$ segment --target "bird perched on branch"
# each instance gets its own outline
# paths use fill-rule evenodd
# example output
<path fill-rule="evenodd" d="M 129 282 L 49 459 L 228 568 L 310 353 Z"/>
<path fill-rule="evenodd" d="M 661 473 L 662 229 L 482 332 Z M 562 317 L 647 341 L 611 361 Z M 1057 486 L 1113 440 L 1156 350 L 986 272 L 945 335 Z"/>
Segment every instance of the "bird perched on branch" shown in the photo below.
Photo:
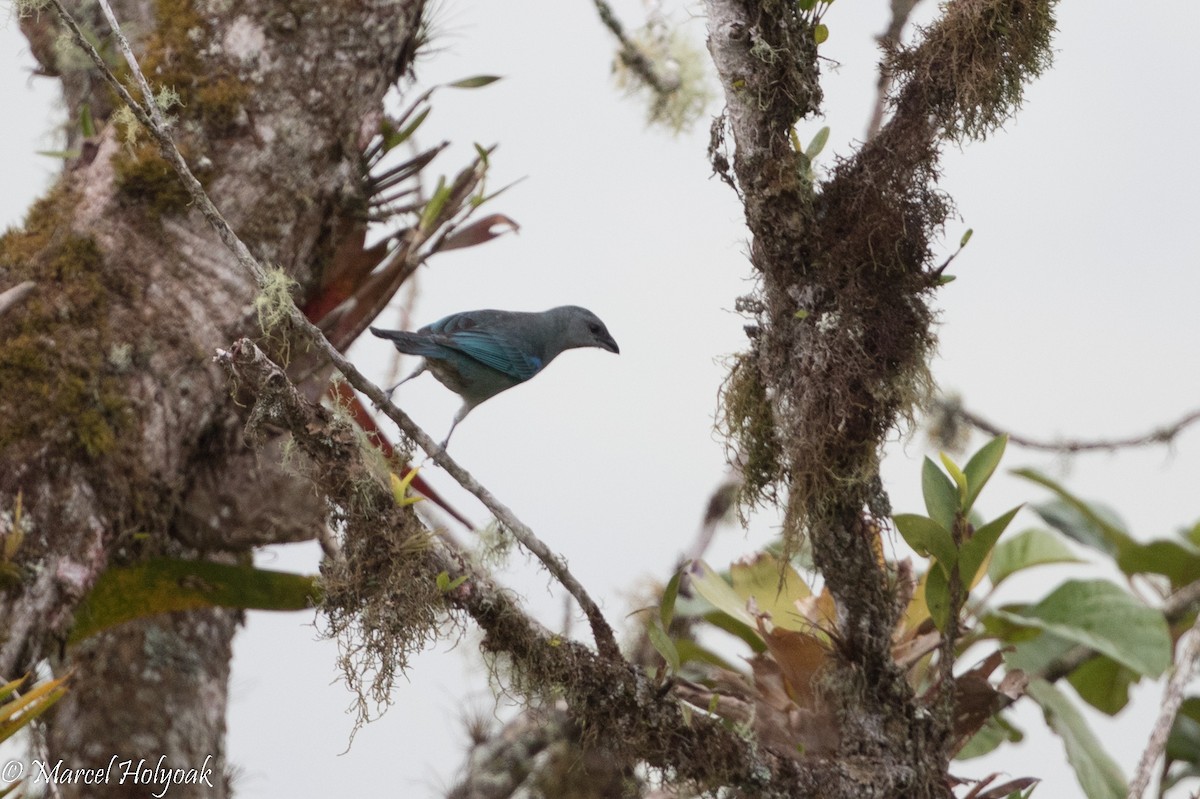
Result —
<path fill-rule="evenodd" d="M 571 348 L 598 347 L 619 354 L 619 348 L 601 320 L 588 310 L 577 306 L 562 306 L 541 312 L 518 312 L 495 310 L 478 310 L 453 314 L 413 332 L 370 329 L 375 336 L 390 340 L 401 353 L 421 356 L 425 359 L 416 370 L 387 391 L 389 398 L 398 386 L 426 371 L 430 372 L 444 385 L 462 397 L 463 402 L 441 447 L 445 448 L 456 426 L 473 408 L 499 393 L 532 378 L 562 352 Z"/>

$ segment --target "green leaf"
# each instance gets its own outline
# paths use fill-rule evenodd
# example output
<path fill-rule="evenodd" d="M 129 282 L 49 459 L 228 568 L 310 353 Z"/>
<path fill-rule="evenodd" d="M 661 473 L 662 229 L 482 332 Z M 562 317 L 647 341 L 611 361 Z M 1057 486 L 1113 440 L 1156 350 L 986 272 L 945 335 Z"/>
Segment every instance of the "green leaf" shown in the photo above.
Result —
<path fill-rule="evenodd" d="M 1078 781 L 1088 799 L 1124 799 L 1128 787 L 1119 767 L 1105 751 L 1079 711 L 1065 695 L 1048 682 L 1039 679 L 1030 683 L 1026 691 L 1042 708 L 1047 725 L 1062 739 L 1068 760 L 1075 772 Z"/>
<path fill-rule="evenodd" d="M 932 519 L 918 514 L 898 514 L 892 517 L 897 530 L 912 549 L 924 557 L 934 557 L 945 570 L 953 568 L 956 564 L 959 553 L 954 544 L 950 531 Z"/>
<path fill-rule="evenodd" d="M 761 653 L 767 650 L 766 644 L 753 627 L 721 611 L 714 611 L 703 615 L 704 620 L 715 627 L 731 634 L 745 642 L 754 653 Z"/>
<path fill-rule="evenodd" d="M 646 627 L 649 640 L 666 662 L 672 674 L 678 673 L 680 666 L 680 657 L 674 643 L 669 635 L 659 624 L 656 620 L 652 620 Z"/>
<path fill-rule="evenodd" d="M 927 574 L 925 585 L 925 601 L 931 618 L 939 630 L 943 631 L 947 628 L 951 613 L 951 608 L 948 578 L 944 569 L 931 567 Z"/>
<path fill-rule="evenodd" d="M 957 279 L 957 275 L 944 274 L 938 277 L 937 284 L 939 286 L 945 285 L 954 281 Z"/>
<path fill-rule="evenodd" d="M 753 629 L 755 622 L 746 609 L 746 601 L 717 573 L 703 561 L 693 561 L 688 568 L 692 587 L 701 596 L 716 608 L 732 618 Z"/>
<path fill-rule="evenodd" d="M 440 592 L 444 594 L 452 591 L 456 589 L 464 583 L 468 579 L 468 575 L 461 575 L 457 578 L 451 579 L 447 571 L 442 571 L 435 578 L 436 585 Z"/>
<path fill-rule="evenodd" d="M 994 613 L 1015 623 L 1034 627 L 1091 648 L 1146 676 L 1157 677 L 1170 665 L 1171 639 L 1165 619 L 1160 612 L 1147 606 L 1114 584 L 1101 580 L 1071 580 L 1061 585 L 1040 602 L 1020 612 L 998 610 Z"/>
<path fill-rule="evenodd" d="M 954 755 L 954 760 L 967 760 L 987 754 L 999 747 L 1003 743 L 1008 742 L 1017 743 L 1024 739 L 1024 735 L 1022 731 L 1010 723 L 1001 715 L 994 715 L 986 720 L 983 725 L 958 753 Z"/>
<path fill-rule="evenodd" d="M 96 131 L 92 115 L 91 116 L 90 107 L 87 103 L 82 103 L 80 109 L 80 129 L 81 135 L 85 138 L 90 138 L 96 136 Z"/>
<path fill-rule="evenodd" d="M 692 662 L 706 663 L 731 672 L 737 672 L 738 668 L 719 655 L 689 639 L 684 638 L 672 641 L 675 647 L 682 665 Z"/>
<path fill-rule="evenodd" d="M 1167 741 L 1166 750 L 1168 761 L 1181 761 L 1200 766 L 1200 697 L 1188 697 L 1183 702 L 1175 719 Z"/>
<path fill-rule="evenodd" d="M 1122 548 L 1117 557 L 1117 565 L 1125 574 L 1150 573 L 1166 576 L 1170 580 L 1172 587 L 1176 589 L 1200 579 L 1200 550 L 1181 541 L 1160 539 L 1141 544 L 1132 544 Z"/>
<path fill-rule="evenodd" d="M 828 26 L 822 23 L 817 25 L 814 29 L 814 42 L 819 45 L 828 40 L 829 36 L 829 31 Z"/>
<path fill-rule="evenodd" d="M 964 586 L 968 588 L 974 585 L 976 577 L 999 537 L 1011 522 L 1021 506 L 1017 506 L 1008 512 L 977 529 L 971 538 L 963 544 L 959 553 L 959 564 L 960 576 Z"/>
<path fill-rule="evenodd" d="M 102 630 L 133 619 L 160 613 L 212 607 L 270 610 L 300 610 L 313 607 L 320 595 L 316 577 L 259 569 L 254 567 L 192 560 L 154 559 L 130 567 L 110 568 L 102 574 L 76 611 L 74 626 L 69 633 L 68 642 L 75 643 Z"/>
<path fill-rule="evenodd" d="M 967 497 L 962 509 L 964 514 L 969 513 L 980 493 L 996 469 L 1004 453 L 1008 439 L 1007 435 L 1001 435 L 994 438 L 977 451 L 969 461 L 963 471 L 967 482 Z"/>
<path fill-rule="evenodd" d="M 63 160 L 68 160 L 78 158 L 81 154 L 81 150 L 38 150 L 35 154 L 47 157 L 55 158 Z"/>
<path fill-rule="evenodd" d="M 1044 486 L 1058 495 L 1058 500 L 1031 507 L 1048 524 L 1074 540 L 1114 556 L 1122 548 L 1136 543 L 1124 529 L 1118 517 L 1111 511 L 1096 504 L 1086 502 L 1071 494 L 1056 482 L 1032 469 L 1018 469 L 1014 474 Z"/>
<path fill-rule="evenodd" d="M 428 232 L 432 229 L 451 194 L 452 188 L 446 184 L 444 175 L 439 179 L 434 192 L 422 211 L 418 227 L 421 231 Z"/>
<path fill-rule="evenodd" d="M 966 513 L 966 502 L 968 487 L 966 476 L 960 468 L 944 451 L 939 454 L 943 466 L 947 471 L 957 487 L 956 507 Z"/>
<path fill-rule="evenodd" d="M 798 6 L 801 11 L 810 11 L 814 9 L 818 0 L 798 0 Z"/>
<path fill-rule="evenodd" d="M 789 563 L 783 562 L 769 554 L 761 553 L 751 560 L 734 563 L 730 569 L 732 587 L 742 601 L 742 607 L 747 607 L 747 601 L 752 597 L 759 612 L 769 613 L 773 624 L 787 629 L 804 632 L 811 630 L 812 625 L 798 613 L 796 601 L 811 596 L 812 592 L 803 579 Z"/>
<path fill-rule="evenodd" d="M 922 469 L 922 490 L 928 515 L 948 531 L 952 528 L 958 511 L 958 494 L 953 484 L 931 459 L 926 456 Z"/>
<path fill-rule="evenodd" d="M 816 134 L 803 153 L 811 160 L 815 159 L 818 154 L 823 150 L 829 138 L 830 130 L 830 126 L 823 126 Z"/>
<path fill-rule="evenodd" d="M 384 154 L 408 140 L 428 116 L 432 109 L 428 107 L 420 112 L 404 129 L 396 130 L 386 121 L 382 133 Z"/>
<path fill-rule="evenodd" d="M 1140 679 L 1136 673 L 1108 657 L 1094 657 L 1085 662 L 1069 674 L 1067 679 L 1083 700 L 1097 709 L 1111 716 L 1123 709 L 1129 701 L 1129 686 Z"/>
<path fill-rule="evenodd" d="M 1034 566 L 1053 563 L 1083 562 L 1073 552 L 1058 536 L 1049 531 L 1038 529 L 1029 529 L 1007 539 L 995 547 L 989 567 L 989 577 L 993 586 L 997 586 L 1014 573 Z"/>
<path fill-rule="evenodd" d="M 674 616 L 675 605 L 683 572 L 681 569 L 675 573 L 669 581 L 664 590 L 660 606 L 660 621 L 664 630 L 669 629 Z"/>
<path fill-rule="evenodd" d="M 973 229 L 969 228 L 963 235 L 960 240 L 960 249 L 966 246 L 970 240 L 973 234 Z"/>
<path fill-rule="evenodd" d="M 500 76 L 486 75 L 480 75 L 462 79 L 446 85 L 452 88 L 457 88 L 470 89 L 484 87 L 501 79 Z"/>

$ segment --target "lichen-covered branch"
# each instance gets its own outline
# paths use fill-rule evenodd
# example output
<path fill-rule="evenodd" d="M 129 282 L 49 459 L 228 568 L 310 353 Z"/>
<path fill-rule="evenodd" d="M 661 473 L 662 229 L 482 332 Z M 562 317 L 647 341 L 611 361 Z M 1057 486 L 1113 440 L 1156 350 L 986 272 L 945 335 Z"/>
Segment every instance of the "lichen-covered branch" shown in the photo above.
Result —
<path fill-rule="evenodd" d="M 310 478 L 337 508 L 345 527 L 344 562 L 326 573 L 327 605 L 342 606 L 360 616 L 371 616 L 395 635 L 412 642 L 431 637 L 445 613 L 464 613 L 484 630 L 483 650 L 509 661 L 510 690 L 533 699 L 562 696 L 586 740 L 597 740 L 628 764 L 642 762 L 670 771 L 678 781 L 695 784 L 699 790 L 727 785 L 755 797 L 823 797 L 819 773 L 830 765 L 802 766 L 791 757 L 779 757 L 699 710 L 685 711 L 667 692 L 626 661 L 607 657 L 550 632 L 527 616 L 507 591 L 502 590 L 462 552 L 443 539 L 426 537 L 411 511 L 397 506 L 389 487 L 371 465 L 353 431 L 329 410 L 304 399 L 283 373 L 250 341 L 242 340 L 216 358 L 256 408 L 251 418 L 287 429 L 314 465 Z M 436 588 L 435 576 L 444 572 L 450 579 L 466 576 L 464 583 L 443 593 Z"/>

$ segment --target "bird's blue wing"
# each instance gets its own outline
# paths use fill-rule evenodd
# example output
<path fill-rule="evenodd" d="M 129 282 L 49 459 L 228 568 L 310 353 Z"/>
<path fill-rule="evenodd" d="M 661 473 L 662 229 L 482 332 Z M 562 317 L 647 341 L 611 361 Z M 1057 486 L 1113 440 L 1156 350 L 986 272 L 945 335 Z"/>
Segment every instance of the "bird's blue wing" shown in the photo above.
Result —
<path fill-rule="evenodd" d="M 540 371 L 543 365 L 541 359 L 534 355 L 523 351 L 516 343 L 502 335 L 483 329 L 476 328 L 456 331 L 447 336 L 455 348 L 490 367 L 520 381 L 528 380 Z"/>

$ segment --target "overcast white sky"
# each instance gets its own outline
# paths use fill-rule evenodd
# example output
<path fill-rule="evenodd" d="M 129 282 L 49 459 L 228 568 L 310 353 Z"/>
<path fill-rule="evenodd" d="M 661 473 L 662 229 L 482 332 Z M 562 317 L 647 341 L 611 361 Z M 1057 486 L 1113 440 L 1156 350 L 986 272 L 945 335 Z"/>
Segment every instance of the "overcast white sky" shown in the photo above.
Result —
<path fill-rule="evenodd" d="M 589 2 L 492 3 L 449 0 L 437 15 L 437 51 L 418 66 L 422 86 L 485 72 L 505 77 L 488 89 L 439 93 L 423 136 L 457 142 L 438 162 L 449 173 L 470 158 L 472 142 L 496 143 L 494 185 L 526 177 L 493 206 L 522 224 L 521 235 L 439 257 L 421 275 L 416 324 L 479 306 L 533 310 L 569 303 L 586 305 L 603 318 L 622 349 L 620 357 L 597 350 L 569 352 L 537 379 L 476 409 L 454 434 L 454 456 L 558 550 L 619 625 L 648 581 L 661 580 L 694 534 L 705 499 L 724 472 L 723 445 L 711 428 L 725 357 L 745 342 L 733 300 L 751 289 L 741 211 L 730 189 L 709 177 L 707 121 L 679 139 L 644 127 L 642 107 L 614 90 L 608 73 L 613 47 Z M 1200 342 L 1196 334 L 1200 227 L 1196 224 L 1200 161 L 1197 157 L 1200 4 L 1064 0 L 1054 68 L 1030 89 L 1021 116 L 989 141 L 945 154 L 943 183 L 962 215 L 946 231 L 950 245 L 970 226 L 975 237 L 952 269 L 960 278 L 940 292 L 941 326 L 935 377 L 979 413 L 1028 435 L 1085 437 L 1146 431 L 1200 405 Z M 432 797 L 451 783 L 465 746 L 462 717 L 494 708 L 471 636 L 442 643 L 418 658 L 385 718 L 361 731 L 347 754 L 350 696 L 337 679 L 334 645 L 316 641 L 311 616 L 254 614 L 236 642 L 228 752 L 240 797 L 313 796 L 353 792 Z M 1063 461 L 1011 448 L 1006 466 L 1036 466 L 1064 478 L 1076 493 L 1114 505 L 1139 537 L 1163 536 L 1199 518 L 1200 434 L 1193 431 L 1167 449 Z M 31 60 L 12 18 L 0 25 L 0 104 L 7 109 L 0 224 L 17 224 L 30 200 L 46 187 L 58 164 L 33 152 L 57 147 L 51 81 L 29 77 Z M 828 14 L 826 117 L 800 126 L 805 141 L 824 123 L 833 130 L 824 158 L 850 152 L 871 113 L 877 56 L 872 39 L 885 25 L 887 0 L 836 3 Z M 1058 744 L 1029 703 L 1015 717 L 1028 734 L 1027 744 L 956 768 L 964 776 L 998 771 L 1046 778 L 1037 796 L 1080 795 Z M 1122 716 L 1096 723 L 1110 751 L 1130 774 L 1158 707 L 1160 686 L 1143 684 Z M 921 435 L 890 446 L 884 476 L 897 511 L 920 511 L 919 462 L 927 447 Z M 442 437 L 458 399 L 426 375 L 395 396 L 432 435 Z M 560 625 L 562 601 L 546 575 L 517 554 L 507 578 L 546 624 Z M 768 542 L 778 518 L 762 512 L 747 531 L 726 527 L 708 557 L 718 567 Z M 982 497 L 985 514 L 1046 497 L 1030 485 L 1003 476 Z M 1068 574 L 1095 574 L 1076 568 L 1034 572 L 1005 596 L 1037 599 Z M 263 566 L 312 571 L 315 547 L 292 547 L 263 554 Z M 432 468 L 425 475 L 475 521 L 487 521 L 483 510 Z M 356 361 L 382 375 L 389 366 L 389 349 L 371 340 L 353 350 Z M 705 31 L 695 4 L 679 15 L 699 45 Z M 640 2 L 614 4 L 629 26 L 637 24 Z"/>

